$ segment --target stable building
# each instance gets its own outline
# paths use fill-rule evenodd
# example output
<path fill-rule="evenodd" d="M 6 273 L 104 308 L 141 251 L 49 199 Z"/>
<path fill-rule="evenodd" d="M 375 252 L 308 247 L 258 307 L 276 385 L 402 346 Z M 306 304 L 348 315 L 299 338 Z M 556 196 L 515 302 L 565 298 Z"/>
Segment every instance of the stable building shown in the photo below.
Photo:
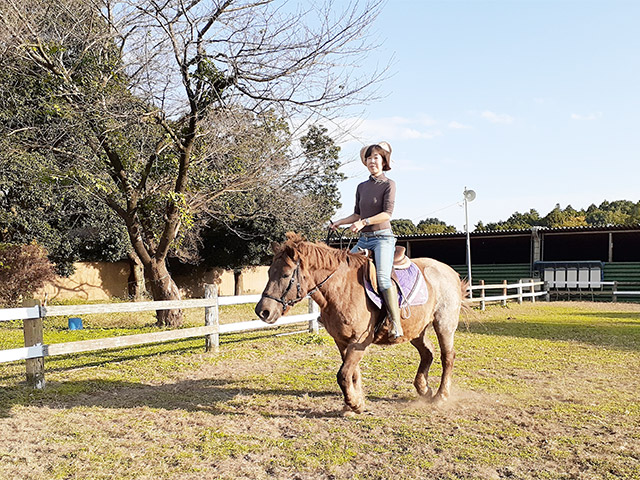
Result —
<path fill-rule="evenodd" d="M 549 282 L 550 286 L 558 288 L 580 286 L 598 287 L 598 280 L 607 284 L 618 282 L 622 285 L 638 291 L 640 284 L 640 225 L 627 226 L 600 226 L 551 228 L 535 227 L 529 229 L 497 231 L 482 231 L 470 233 L 471 273 L 473 284 L 477 284 L 483 279 L 485 283 L 514 282 L 526 278 L 540 278 Z M 464 277 L 468 275 L 466 256 L 466 233 L 398 236 L 397 244 L 404 246 L 411 257 L 431 257 L 450 265 Z"/>

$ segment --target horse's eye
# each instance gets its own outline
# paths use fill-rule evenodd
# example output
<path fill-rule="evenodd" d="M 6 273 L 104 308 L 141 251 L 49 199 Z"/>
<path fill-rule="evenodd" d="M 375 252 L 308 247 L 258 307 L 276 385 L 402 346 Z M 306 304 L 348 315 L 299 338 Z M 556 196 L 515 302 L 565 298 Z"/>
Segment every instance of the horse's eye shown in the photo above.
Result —
<path fill-rule="evenodd" d="M 283 274 L 281 278 L 284 279 L 288 278 L 289 276 L 289 274 Z"/>

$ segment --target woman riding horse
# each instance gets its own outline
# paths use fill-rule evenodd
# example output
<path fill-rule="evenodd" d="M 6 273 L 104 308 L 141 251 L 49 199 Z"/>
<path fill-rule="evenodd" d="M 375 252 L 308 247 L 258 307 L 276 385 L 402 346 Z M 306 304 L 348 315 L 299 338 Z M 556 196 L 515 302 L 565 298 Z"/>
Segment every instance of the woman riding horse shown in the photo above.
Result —
<path fill-rule="evenodd" d="M 449 397 L 455 353 L 454 337 L 466 288 L 455 271 L 443 263 L 427 258 L 412 259 L 427 283 L 429 295 L 425 303 L 411 306 L 411 316 L 402 319 L 404 334 L 400 339 L 389 338 L 387 326 L 377 329 L 382 312 L 366 297 L 364 280 L 369 260 L 364 256 L 332 248 L 324 244 L 306 242 L 298 234 L 288 233 L 286 242 L 274 245 L 274 258 L 269 270 L 269 279 L 255 310 L 258 317 L 267 323 L 273 324 L 294 305 L 310 295 L 319 306 L 321 313 L 320 321 L 339 349 L 342 361 L 337 377 L 345 402 L 345 415 L 364 412 L 365 400 L 359 363 L 371 344 L 391 345 L 409 341 L 420 353 L 420 361 L 413 384 L 419 395 L 439 403 Z M 434 328 L 440 347 L 442 370 L 440 385 L 434 396 L 428 382 L 428 376 L 435 354 L 434 346 L 428 334 L 430 325 Z"/>
<path fill-rule="evenodd" d="M 368 180 L 357 186 L 354 214 L 331 223 L 330 227 L 335 231 L 340 225 L 351 224 L 350 230 L 355 233 L 360 232 L 360 237 L 352 252 L 367 249 L 373 252 L 376 269 L 377 283 L 393 327 L 389 331 L 389 338 L 398 338 L 404 336 L 401 324 L 397 289 L 391 280 L 391 276 L 396 240 L 393 234 L 390 221 L 395 201 L 396 186 L 394 181 L 386 177 L 384 172 L 391 169 L 391 146 L 386 142 L 379 142 L 362 148 L 360 152 L 361 161 L 368 169 L 371 175 Z"/>

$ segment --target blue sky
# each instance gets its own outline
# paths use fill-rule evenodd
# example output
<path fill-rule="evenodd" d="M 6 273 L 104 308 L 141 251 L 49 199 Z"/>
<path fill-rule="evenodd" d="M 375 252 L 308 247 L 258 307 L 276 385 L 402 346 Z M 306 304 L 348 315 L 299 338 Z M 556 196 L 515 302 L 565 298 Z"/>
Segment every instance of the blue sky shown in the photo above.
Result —
<path fill-rule="evenodd" d="M 349 131 L 340 153 L 348 179 L 341 186 L 343 208 L 335 215 L 335 219 L 352 213 L 356 185 L 368 177 L 357 156 L 362 145 L 386 139 L 393 147 L 393 168 L 387 175 L 396 181 L 398 188 L 394 218 L 409 218 L 415 222 L 433 216 L 464 230 L 462 195 L 465 186 L 476 191 L 477 199 L 469 205 L 470 225 L 505 220 L 515 211 L 524 212 L 534 207 L 543 216 L 557 204 L 582 208 L 608 200 L 640 201 L 640 1 L 497 0 L 483 1 L 388 0 L 373 28 L 382 45 L 362 68 L 372 68 L 392 57 L 391 76 L 379 86 L 383 97 L 343 120 Z"/>

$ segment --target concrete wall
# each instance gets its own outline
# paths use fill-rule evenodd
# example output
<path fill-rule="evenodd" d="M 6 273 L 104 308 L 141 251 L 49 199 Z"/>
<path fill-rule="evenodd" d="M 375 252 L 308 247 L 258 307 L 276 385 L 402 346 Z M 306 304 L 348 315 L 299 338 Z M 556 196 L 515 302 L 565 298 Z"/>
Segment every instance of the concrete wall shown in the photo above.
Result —
<path fill-rule="evenodd" d="M 60 277 L 35 293 L 34 297 L 42 300 L 53 301 L 75 300 L 98 301 L 109 300 L 115 297 L 125 300 L 128 298 L 128 284 L 130 272 L 129 262 L 124 261 L 115 263 L 101 262 L 79 262 L 75 264 L 75 273 L 68 278 Z M 229 296 L 234 295 L 236 278 L 233 271 L 218 269 L 207 269 L 195 267 L 186 275 L 176 275 L 174 279 L 180 289 L 183 298 L 202 298 L 204 294 L 204 283 L 214 283 L 218 285 L 219 295 Z M 250 267 L 242 270 L 239 282 L 242 287 L 241 294 L 260 294 L 266 285 L 268 267 Z"/>
<path fill-rule="evenodd" d="M 188 275 L 175 275 L 174 279 L 185 298 L 202 298 L 204 295 L 204 284 L 209 283 L 213 283 L 218 285 L 218 291 L 220 296 L 230 296 L 234 295 L 237 280 L 240 284 L 240 294 L 258 294 L 262 292 L 267 282 L 268 274 L 268 267 L 264 266 L 246 268 L 242 270 L 238 280 L 232 270 L 194 268 Z"/>
<path fill-rule="evenodd" d="M 78 299 L 94 301 L 99 300 L 108 300 L 114 297 L 127 298 L 128 292 L 129 264 L 125 261 L 112 263 L 102 262 L 80 262 L 75 264 L 75 273 L 68 278 L 59 277 L 53 282 L 42 288 L 34 294 L 35 298 L 44 299 L 46 295 L 47 301 L 60 301 L 72 299 Z"/>

